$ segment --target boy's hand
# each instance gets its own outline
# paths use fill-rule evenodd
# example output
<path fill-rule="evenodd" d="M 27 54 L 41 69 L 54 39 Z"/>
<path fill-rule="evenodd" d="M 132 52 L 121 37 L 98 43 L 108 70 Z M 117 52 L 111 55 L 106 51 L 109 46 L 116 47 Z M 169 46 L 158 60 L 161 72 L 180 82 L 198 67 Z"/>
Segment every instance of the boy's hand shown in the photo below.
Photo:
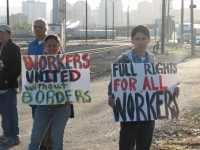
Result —
<path fill-rule="evenodd" d="M 112 109 L 114 107 L 115 103 L 114 98 L 113 100 L 112 96 L 109 96 L 108 99 L 108 104 Z"/>
<path fill-rule="evenodd" d="M 180 87 L 176 87 L 175 86 L 174 91 L 178 97 L 180 91 L 179 88 Z"/>

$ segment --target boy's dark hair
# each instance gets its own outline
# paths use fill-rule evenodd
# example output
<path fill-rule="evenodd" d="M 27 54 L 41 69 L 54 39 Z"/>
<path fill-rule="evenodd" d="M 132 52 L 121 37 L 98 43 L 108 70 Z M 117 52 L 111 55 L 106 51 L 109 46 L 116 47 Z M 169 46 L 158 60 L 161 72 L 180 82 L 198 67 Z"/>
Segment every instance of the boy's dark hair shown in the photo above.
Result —
<path fill-rule="evenodd" d="M 132 30 L 131 35 L 132 40 L 133 38 L 136 34 L 136 33 L 140 32 L 147 36 L 149 39 L 150 37 L 150 33 L 148 27 L 144 25 L 137 25 L 139 26 L 135 26 Z"/>
<path fill-rule="evenodd" d="M 50 39 L 54 39 L 60 44 L 61 44 L 60 39 L 57 35 L 53 34 L 49 34 L 51 35 L 47 35 L 44 40 L 44 44 L 46 44 L 46 42 Z"/>

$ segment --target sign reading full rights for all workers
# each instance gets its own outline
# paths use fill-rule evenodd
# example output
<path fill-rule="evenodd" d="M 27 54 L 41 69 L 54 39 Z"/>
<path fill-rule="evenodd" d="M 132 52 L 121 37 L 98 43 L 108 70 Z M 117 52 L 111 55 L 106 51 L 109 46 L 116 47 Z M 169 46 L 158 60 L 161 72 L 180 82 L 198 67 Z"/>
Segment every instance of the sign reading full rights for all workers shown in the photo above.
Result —
<path fill-rule="evenodd" d="M 36 56 L 32 55 L 26 55 L 22 56 L 22 103 L 30 105 L 49 105 L 64 104 L 66 101 L 71 102 L 83 103 L 87 103 L 91 102 L 90 89 L 90 68 L 89 70 L 90 65 L 89 54 L 64 54 L 62 55 L 40 55 Z"/>
<path fill-rule="evenodd" d="M 179 116 L 179 110 L 178 106 L 177 97 L 174 92 L 174 88 L 178 85 L 177 76 L 177 65 L 174 63 L 132 63 L 134 64 L 126 63 L 120 63 L 111 65 L 112 71 L 112 95 L 115 100 L 115 105 L 113 109 L 114 120 L 122 122 L 137 121 L 145 121 L 161 119 L 177 119 Z"/>

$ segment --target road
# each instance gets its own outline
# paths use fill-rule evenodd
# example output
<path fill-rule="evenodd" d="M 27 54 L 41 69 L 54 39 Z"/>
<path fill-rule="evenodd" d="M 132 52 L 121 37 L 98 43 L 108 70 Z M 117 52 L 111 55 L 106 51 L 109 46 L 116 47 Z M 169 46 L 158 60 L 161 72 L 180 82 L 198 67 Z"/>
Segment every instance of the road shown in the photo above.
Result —
<path fill-rule="evenodd" d="M 109 80 L 109 76 L 99 80 L 95 80 L 91 82 L 91 90 L 92 104 L 75 104 L 75 118 L 69 120 L 65 132 L 64 145 L 65 143 L 66 150 L 117 150 L 118 148 L 119 123 L 114 123 L 112 115 L 112 111 L 107 104 L 107 87 Z M 190 58 L 185 61 L 178 64 L 178 77 L 180 84 L 180 93 L 179 98 L 180 102 L 179 105 L 181 117 L 192 110 L 199 109 L 200 105 L 199 101 L 200 97 L 199 91 L 200 87 L 200 59 Z M 27 150 L 29 142 L 32 126 L 33 121 L 31 115 L 31 108 L 21 103 L 21 94 L 18 94 L 18 110 L 19 116 L 20 138 L 22 144 L 14 147 L 6 147 L 1 145 L 0 149 L 5 150 L 9 149 L 12 150 Z M 161 125 L 165 121 L 157 121 L 157 127 Z M 2 132 L 1 128 L 0 132 Z"/>

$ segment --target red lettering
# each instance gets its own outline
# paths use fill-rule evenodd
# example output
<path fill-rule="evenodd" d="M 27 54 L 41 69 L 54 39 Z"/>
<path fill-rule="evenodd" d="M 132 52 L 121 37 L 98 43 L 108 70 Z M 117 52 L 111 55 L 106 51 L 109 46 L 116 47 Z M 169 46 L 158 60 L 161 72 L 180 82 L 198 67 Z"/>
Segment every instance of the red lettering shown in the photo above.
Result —
<path fill-rule="evenodd" d="M 136 91 L 136 89 L 135 85 L 137 82 L 137 80 L 135 78 L 131 77 L 129 79 L 130 88 L 129 86 L 131 92 L 132 90 L 135 91 Z"/>
<path fill-rule="evenodd" d="M 39 65 L 41 70 L 44 70 L 45 69 L 47 65 L 47 61 L 45 56 L 41 56 L 39 60 Z"/>
<path fill-rule="evenodd" d="M 119 79 L 115 79 L 114 82 L 114 91 L 117 92 L 117 87 L 119 86 L 119 82 L 122 80 Z"/>
<path fill-rule="evenodd" d="M 88 54 L 83 54 L 82 58 L 85 62 L 85 64 L 83 64 L 83 68 L 86 68 L 84 69 L 89 68 L 90 64 L 90 60 L 86 57 L 88 57 Z"/>
<path fill-rule="evenodd" d="M 74 68 L 77 69 L 77 63 L 79 63 L 79 67 L 81 70 L 82 66 L 82 63 L 81 63 L 79 54 L 74 54 L 73 62 L 74 64 Z"/>
<path fill-rule="evenodd" d="M 123 91 L 126 91 L 128 86 L 128 83 L 126 79 L 124 77 L 122 80 L 121 87 Z"/>
<path fill-rule="evenodd" d="M 57 70 L 57 66 L 55 64 L 56 58 L 53 56 L 49 56 L 47 57 L 48 61 L 48 64 L 49 70 L 53 70 L 52 69 L 53 66 L 54 70 Z"/>
<path fill-rule="evenodd" d="M 81 73 L 77 70 L 71 70 L 69 71 L 70 77 L 70 81 L 73 82 L 77 81 L 81 76 Z"/>
<path fill-rule="evenodd" d="M 29 56 L 24 56 L 23 59 L 25 66 L 27 70 L 31 70 L 33 66 L 33 61 L 31 57 Z"/>
<path fill-rule="evenodd" d="M 63 59 L 64 61 L 65 55 L 62 55 L 60 59 L 60 55 L 57 55 L 57 58 L 58 70 L 61 70 L 61 68 L 65 69 L 64 64 L 62 63 Z"/>
<path fill-rule="evenodd" d="M 71 60 L 72 54 L 67 54 L 66 57 L 66 68 L 69 68 L 69 63 L 73 61 Z"/>
<path fill-rule="evenodd" d="M 159 75 L 160 88 L 160 90 L 167 90 L 168 88 L 168 86 L 163 86 L 162 81 L 162 77 L 163 76 Z"/>
<path fill-rule="evenodd" d="M 159 90 L 159 87 L 156 87 L 154 84 L 154 80 L 152 76 L 151 79 L 152 90 Z"/>
<path fill-rule="evenodd" d="M 38 70 L 38 56 L 35 56 L 34 63 L 34 70 Z"/>
<path fill-rule="evenodd" d="M 147 87 L 149 91 L 150 89 L 151 91 L 151 87 L 147 76 L 146 75 L 144 79 L 143 90 L 146 90 Z"/>

